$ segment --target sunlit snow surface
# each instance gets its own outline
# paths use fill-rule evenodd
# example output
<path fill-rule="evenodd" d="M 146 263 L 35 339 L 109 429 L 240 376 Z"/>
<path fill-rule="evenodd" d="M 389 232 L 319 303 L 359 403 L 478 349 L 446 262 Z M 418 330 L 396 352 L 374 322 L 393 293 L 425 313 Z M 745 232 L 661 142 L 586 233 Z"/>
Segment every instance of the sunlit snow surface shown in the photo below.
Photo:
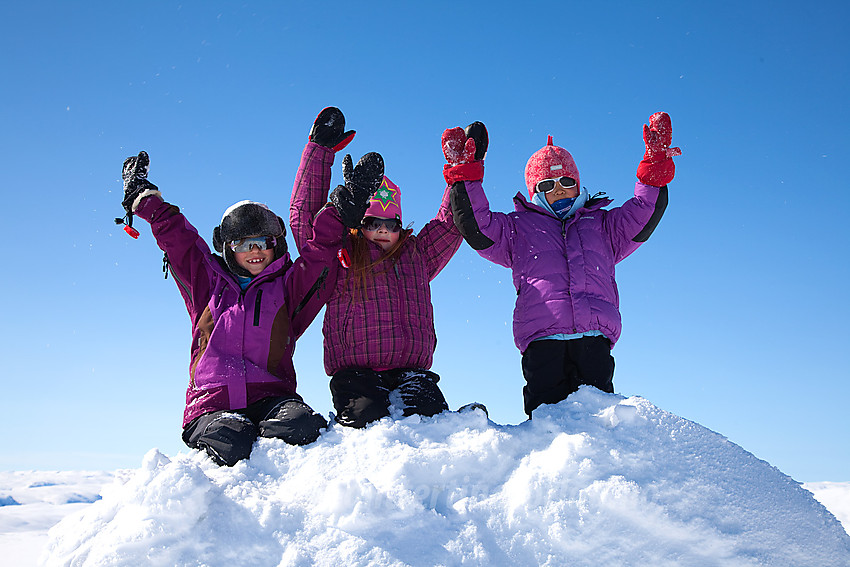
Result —
<path fill-rule="evenodd" d="M 309 447 L 292 447 L 275 440 L 259 440 L 250 459 L 230 469 L 217 467 L 202 454 L 188 451 L 169 458 L 152 449 L 137 471 L 123 471 L 77 512 L 70 514 L 50 530 L 43 558 L 44 565 L 253 565 L 527 565 L 850 566 L 850 538 L 835 517 L 797 482 L 713 431 L 659 409 L 641 397 L 626 398 L 585 387 L 562 403 L 537 410 L 533 420 L 514 426 L 494 425 L 480 411 L 423 418 L 385 419 L 361 431 L 335 427 Z"/>

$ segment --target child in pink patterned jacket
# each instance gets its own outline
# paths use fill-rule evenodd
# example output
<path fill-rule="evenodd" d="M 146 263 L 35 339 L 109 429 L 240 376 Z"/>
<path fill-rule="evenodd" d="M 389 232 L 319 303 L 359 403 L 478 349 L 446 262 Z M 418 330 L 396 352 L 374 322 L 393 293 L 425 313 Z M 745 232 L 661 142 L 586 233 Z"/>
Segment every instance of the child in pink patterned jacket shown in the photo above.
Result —
<path fill-rule="evenodd" d="M 354 167 L 349 155 L 343 161 L 343 175 L 347 185 L 338 187 L 330 194 L 331 214 L 339 215 L 348 229 L 340 238 L 340 268 L 326 310 L 323 328 L 325 370 L 331 378 L 330 385 L 337 421 L 343 425 L 360 427 L 390 414 L 390 405 L 400 407 L 405 415 L 434 415 L 449 408 L 438 384 L 439 376 L 430 370 L 436 343 L 430 284 L 457 251 L 463 239 L 453 223 L 446 189 L 437 215 L 416 235 L 403 227 L 399 187 L 383 174 L 383 161 L 378 154 L 368 154 Z M 297 246 L 303 246 L 312 235 L 317 217 L 326 214 L 332 166 L 336 152 L 350 140 L 354 133 L 344 131 L 344 118 L 338 109 L 331 107 L 323 110 L 316 119 L 295 180 L 290 211 L 290 223 Z M 367 203 L 354 204 L 346 187 L 363 177 L 373 179 L 378 187 Z"/>

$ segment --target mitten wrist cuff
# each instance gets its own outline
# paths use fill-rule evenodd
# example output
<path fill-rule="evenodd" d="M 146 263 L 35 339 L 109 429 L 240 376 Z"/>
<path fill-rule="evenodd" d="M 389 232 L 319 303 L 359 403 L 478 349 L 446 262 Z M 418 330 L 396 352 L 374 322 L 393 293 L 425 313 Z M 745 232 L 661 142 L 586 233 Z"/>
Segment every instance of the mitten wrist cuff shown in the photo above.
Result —
<path fill-rule="evenodd" d="M 666 185 L 673 180 L 675 173 L 675 165 L 672 159 L 668 158 L 660 161 L 651 161 L 645 158 L 640 163 L 637 169 L 636 175 L 639 181 L 644 184 L 659 187 Z"/>
<path fill-rule="evenodd" d="M 351 131 L 344 133 L 343 137 L 331 148 L 335 153 L 340 151 L 346 147 L 353 139 L 355 135 L 355 131 Z"/>
<path fill-rule="evenodd" d="M 157 189 L 147 189 L 140 193 L 134 200 L 132 206 L 132 211 L 135 213 L 137 209 L 140 205 L 142 200 L 148 196 L 155 195 L 161 199 L 161 192 Z"/>
<path fill-rule="evenodd" d="M 444 165 L 444 178 L 447 184 L 451 185 L 456 182 L 461 181 L 478 181 L 483 180 L 484 170 L 484 165 L 482 159 L 469 163 L 453 165 L 449 164 Z"/>

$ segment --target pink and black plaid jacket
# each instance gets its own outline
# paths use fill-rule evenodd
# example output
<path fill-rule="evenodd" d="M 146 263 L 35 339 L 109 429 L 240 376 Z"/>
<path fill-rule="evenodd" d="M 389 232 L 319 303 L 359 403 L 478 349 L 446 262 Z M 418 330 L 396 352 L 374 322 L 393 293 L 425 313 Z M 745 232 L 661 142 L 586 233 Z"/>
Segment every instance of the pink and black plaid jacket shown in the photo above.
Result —
<path fill-rule="evenodd" d="M 462 237 L 453 222 L 447 186 L 437 215 L 419 233 L 408 238 L 397 261 L 381 263 L 363 288 L 343 269 L 331 271 L 338 274 L 328 303 L 323 324 L 325 370 L 329 376 L 344 368 L 369 368 L 381 370 L 397 368 L 430 368 L 436 344 L 436 337 L 430 291 L 430 283 L 459 249 Z M 304 150 L 293 188 L 290 207 L 290 225 L 298 250 L 313 236 L 313 220 L 327 202 L 334 156 L 333 150 L 309 142 Z M 372 258 L 377 259 L 382 252 L 379 246 L 371 245 Z M 340 247 L 348 246 L 348 239 L 340 234 Z M 331 207 L 321 214 L 337 214 Z"/>

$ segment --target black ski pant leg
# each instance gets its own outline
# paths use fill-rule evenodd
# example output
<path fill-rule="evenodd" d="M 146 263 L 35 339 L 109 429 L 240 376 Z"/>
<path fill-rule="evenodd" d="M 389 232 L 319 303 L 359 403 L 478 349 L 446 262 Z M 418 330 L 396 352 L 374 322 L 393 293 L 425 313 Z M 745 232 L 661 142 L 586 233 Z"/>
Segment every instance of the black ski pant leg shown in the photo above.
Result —
<path fill-rule="evenodd" d="M 567 341 L 567 350 L 569 359 L 577 371 L 579 385 L 591 385 L 602 391 L 614 394 L 613 381 L 615 362 L 611 352 L 610 340 L 603 336 L 590 336 Z"/>
<path fill-rule="evenodd" d="M 251 405 L 247 410 L 249 417 L 259 425 L 259 436 L 269 438 L 279 438 L 291 445 L 306 445 L 316 440 L 328 424 L 326 420 L 303 401 L 298 395 L 289 397 L 271 397 L 265 398 Z"/>
<path fill-rule="evenodd" d="M 254 443 L 259 433 L 257 426 L 245 415 L 238 411 L 222 410 L 203 414 L 191 422 L 184 428 L 182 437 L 187 446 L 194 449 L 204 450 L 218 465 L 232 466 L 241 460 L 249 457 Z"/>
<path fill-rule="evenodd" d="M 361 369 L 354 368 L 342 370 L 333 375 L 330 381 L 330 387 L 333 403 L 336 413 L 336 421 L 342 425 L 358 428 L 364 427 L 369 423 L 389 415 L 389 390 L 378 373 L 370 369 Z"/>
<path fill-rule="evenodd" d="M 522 366 L 526 384 L 523 389 L 524 411 L 531 418 L 532 411 L 541 405 L 557 403 L 565 399 L 582 385 L 587 384 L 606 392 L 613 393 L 614 360 L 610 353 L 610 341 L 602 335 L 569 340 L 543 340 L 533 341 L 522 355 Z"/>
<path fill-rule="evenodd" d="M 565 370 L 567 365 L 567 354 L 566 341 L 558 340 L 538 340 L 530 343 L 522 355 L 522 369 L 526 384 L 523 389 L 523 401 L 525 413 L 531 418 L 533 410 L 543 404 L 553 404 L 561 401 L 578 388 L 577 377 L 574 371 L 572 376 Z"/>
<path fill-rule="evenodd" d="M 404 405 L 403 412 L 405 416 L 413 415 L 432 416 L 442 412 L 448 410 L 448 405 L 438 385 L 440 377 L 436 373 L 423 369 L 399 369 L 385 372 L 390 376 L 388 382 L 393 382 L 393 389 L 398 392 Z"/>

